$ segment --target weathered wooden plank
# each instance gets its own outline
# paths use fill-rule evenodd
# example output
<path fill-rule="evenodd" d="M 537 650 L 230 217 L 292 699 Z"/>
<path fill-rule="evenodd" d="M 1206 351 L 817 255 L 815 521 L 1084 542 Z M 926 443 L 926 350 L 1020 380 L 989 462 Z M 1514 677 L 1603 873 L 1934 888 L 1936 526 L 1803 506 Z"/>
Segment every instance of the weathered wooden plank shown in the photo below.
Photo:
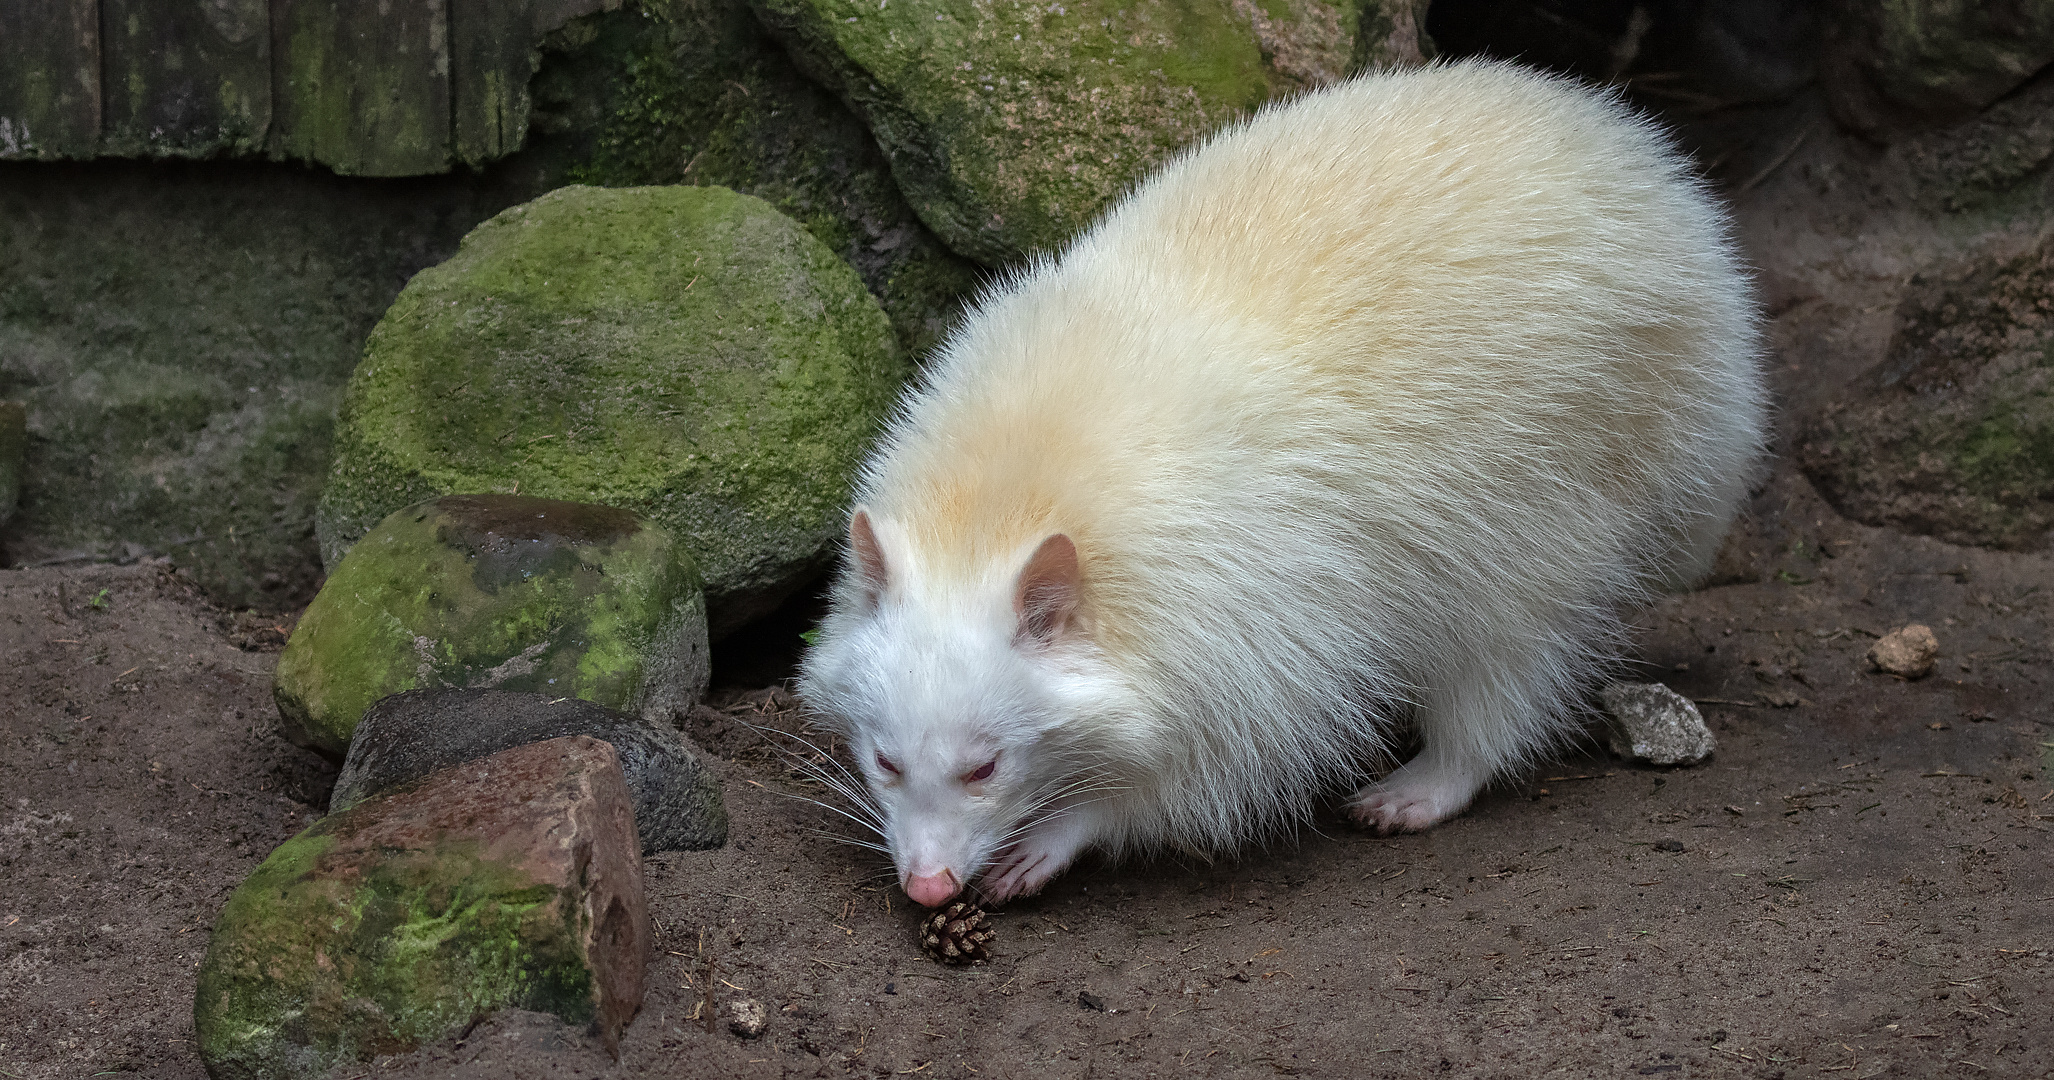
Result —
<path fill-rule="evenodd" d="M 338 173 L 371 176 L 416 175 L 446 171 L 451 163 L 451 122 L 447 8 L 445 0 L 272 0 L 273 121 L 269 152 L 279 158 L 305 160 L 326 165 Z"/>
<path fill-rule="evenodd" d="M 99 26 L 96 0 L 0 0 L 0 159 L 50 159 L 91 157 L 96 150 L 101 120 Z"/>
<path fill-rule="evenodd" d="M 121 156 L 183 157 L 260 153 L 271 116 L 270 33 L 267 0 L 101 0 L 105 32 L 102 44 L 105 96 L 100 153 Z"/>
<path fill-rule="evenodd" d="M 455 157 L 469 164 L 477 164 L 516 152 L 524 143 L 530 103 L 527 89 L 539 59 L 536 42 L 545 34 L 578 17 L 620 7 L 622 0 L 449 0 Z"/>

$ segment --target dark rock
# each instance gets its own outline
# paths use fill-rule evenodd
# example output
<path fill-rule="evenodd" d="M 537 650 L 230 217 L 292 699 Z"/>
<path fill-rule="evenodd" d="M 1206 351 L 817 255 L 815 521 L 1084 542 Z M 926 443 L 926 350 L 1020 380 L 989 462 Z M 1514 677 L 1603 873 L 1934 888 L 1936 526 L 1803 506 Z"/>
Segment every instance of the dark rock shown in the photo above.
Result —
<path fill-rule="evenodd" d="M 650 933 L 629 795 L 613 747 L 592 738 L 572 737 L 527 745 L 449 769 L 320 821 L 273 852 L 227 900 L 198 975 L 194 1020 L 200 1055 L 216 1080 L 313 1078 L 346 1061 L 404 1051 L 460 1030 L 500 1008 L 536 1009 L 588 1027 L 611 1048 L 641 1002 Z"/>
<path fill-rule="evenodd" d="M 19 501 L 26 459 L 27 443 L 26 409 L 20 402 L 0 401 L 0 526 L 5 526 L 12 516 Z"/>
<path fill-rule="evenodd" d="M 710 671 L 704 609 L 694 562 L 673 535 L 627 512 L 609 507 L 507 495 L 442 497 L 392 514 L 343 559 L 296 627 L 277 667 L 275 695 L 288 740 L 340 758 L 348 749 L 353 728 L 372 703 L 394 692 L 441 687 L 499 688 L 590 700 L 666 723 L 690 708 L 703 692 Z"/>
<path fill-rule="evenodd" d="M 132 549 L 169 557 L 221 606 L 275 612 L 304 607 L 313 597 L 322 574 L 312 526 L 316 500 L 329 472 L 335 409 L 371 327 L 407 278 L 450 253 L 468 227 L 518 198 L 469 175 L 384 187 L 261 163 L 99 162 L 92 165 L 0 163 L 0 395 L 24 402 L 34 440 L 7 555 L 18 562 L 79 555 L 133 559 Z M 16 41 L 10 15 L 0 15 L 10 57 Z"/>
<path fill-rule="evenodd" d="M 1934 271 L 1913 287 L 1899 309 L 1897 330 L 1880 365 L 1846 398 L 1830 407 L 1806 429 L 1798 460 L 1822 493 L 1839 511 L 1865 523 L 1931 535 L 1950 542 L 2028 551 L 2045 546 L 2054 522 L 2054 355 L 2054 238 L 2019 255 L 1990 257 L 1964 267 Z"/>
<path fill-rule="evenodd" d="M 1841 0 L 1828 6 L 1823 22 L 1830 31 L 1824 55 L 1823 80 L 1836 119 L 1870 137 L 1887 138 L 1918 128 L 1962 120 L 1999 100 L 2054 60 L 2054 5 L 2026 0 L 1908 0 L 1883 5 L 1862 0 Z"/>
<path fill-rule="evenodd" d="M 359 722 L 331 798 L 330 813 L 339 813 L 371 797 L 447 767 L 521 745 L 571 735 L 588 735 L 614 746 L 635 806 L 635 820 L 644 853 L 713 848 L 725 843 L 728 823 L 718 778 L 702 765 L 683 736 L 667 725 L 624 714 L 587 701 L 520 692 L 452 689 L 413 691 L 389 696 L 376 703 Z"/>

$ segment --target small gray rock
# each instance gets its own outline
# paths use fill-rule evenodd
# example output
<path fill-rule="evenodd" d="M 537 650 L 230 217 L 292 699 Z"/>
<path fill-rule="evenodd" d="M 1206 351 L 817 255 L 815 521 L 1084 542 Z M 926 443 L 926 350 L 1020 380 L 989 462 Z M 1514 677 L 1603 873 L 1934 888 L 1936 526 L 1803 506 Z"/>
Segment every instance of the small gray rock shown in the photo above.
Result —
<path fill-rule="evenodd" d="M 1608 732 L 1610 750 L 1618 756 L 1657 765 L 1695 765 L 1709 758 L 1715 749 L 1715 740 L 1694 703 L 1663 684 L 1614 682 L 1601 691 L 1601 701 L 1610 721 Z"/>
<path fill-rule="evenodd" d="M 702 765 L 683 736 L 674 729 L 576 698 L 553 698 L 537 693 L 460 689 L 408 691 L 383 698 L 366 712 L 356 729 L 331 798 L 330 813 L 338 813 L 363 800 L 436 771 L 517 746 L 570 735 L 587 735 L 613 744 L 633 798 L 637 831 L 645 854 L 669 850 L 703 850 L 725 844 L 728 822 L 718 779 Z"/>

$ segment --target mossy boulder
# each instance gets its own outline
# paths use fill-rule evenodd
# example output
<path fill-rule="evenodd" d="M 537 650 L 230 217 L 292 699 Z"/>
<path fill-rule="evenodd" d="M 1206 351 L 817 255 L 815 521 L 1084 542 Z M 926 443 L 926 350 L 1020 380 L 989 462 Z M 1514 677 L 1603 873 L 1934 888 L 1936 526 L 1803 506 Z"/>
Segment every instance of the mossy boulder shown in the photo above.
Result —
<path fill-rule="evenodd" d="M 332 567 L 372 525 L 400 506 L 450 492 L 508 492 L 618 506 L 638 513 L 678 535 L 698 563 L 716 635 L 770 609 L 829 562 L 856 469 L 908 370 L 883 313 L 852 269 L 791 219 L 757 199 L 715 187 L 577 188 L 556 191 L 496 216 L 469 234 L 455 257 L 414 277 L 373 332 L 346 392 L 336 434 L 336 459 L 316 517 L 324 560 Z"/>
<path fill-rule="evenodd" d="M 691 555 L 670 533 L 624 510 L 521 496 L 449 496 L 404 509 L 387 517 L 343 558 L 294 630 L 276 669 L 275 688 L 283 734 L 292 742 L 338 758 L 347 752 L 356 726 L 370 705 L 388 695 L 412 689 L 458 687 L 524 690 L 587 700 L 669 724 L 703 694 L 709 670 L 703 599 Z"/>
<path fill-rule="evenodd" d="M 1859 520 L 1961 543 L 2017 550 L 2042 549 L 2054 527 L 2054 238 L 2022 254 L 1920 277 L 1900 309 L 1898 330 L 1871 385 L 1825 412 L 1805 433 L 1799 460 L 1823 494 L 1843 512 Z"/>
<path fill-rule="evenodd" d="M 952 252 L 926 229 L 898 190 L 884 155 L 861 121 L 830 93 L 802 75 L 742 0 L 644 0 L 633 8 L 578 19 L 544 39 L 544 63 L 533 84 L 534 126 L 549 135 L 544 147 L 562 156 L 569 181 L 612 187 L 686 183 L 722 186 L 763 199 L 797 221 L 854 267 L 884 308 L 907 356 L 923 356 L 951 326 L 978 282 L 979 268 Z"/>
<path fill-rule="evenodd" d="M 786 44 L 801 67 L 840 95 L 866 122 L 889 156 L 895 178 L 922 220 L 958 253 L 992 266 L 1056 249 L 1145 173 L 1185 145 L 1252 110 L 1275 95 L 1338 79 L 1359 61 L 1418 61 L 1422 4 L 1405 0 L 1358 4 L 1308 0 L 1066 0 L 1058 4 L 976 0 L 882 3 L 872 0 L 751 0 L 760 17 Z"/>
<path fill-rule="evenodd" d="M 193 1019 L 200 1055 L 216 1080 L 291 1080 L 323 1076 L 337 1064 L 405 1050 L 458 1031 L 501 1007 L 546 1012 L 592 1029 L 611 1047 L 640 1004 L 650 933 L 630 800 L 614 750 L 596 739 L 572 737 L 528 745 L 448 770 L 320 821 L 275 850 L 234 892 L 223 907 L 198 975 Z"/>

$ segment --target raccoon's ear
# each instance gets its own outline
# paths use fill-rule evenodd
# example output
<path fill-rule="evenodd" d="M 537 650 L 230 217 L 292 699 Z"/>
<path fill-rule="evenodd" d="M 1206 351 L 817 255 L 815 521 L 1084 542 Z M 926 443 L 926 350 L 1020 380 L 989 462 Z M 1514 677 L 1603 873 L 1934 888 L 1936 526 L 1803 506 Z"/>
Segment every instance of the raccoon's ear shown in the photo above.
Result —
<path fill-rule="evenodd" d="M 866 510 L 860 508 L 853 514 L 850 525 L 850 547 L 855 567 L 869 603 L 874 605 L 888 585 L 889 575 L 883 550 Z"/>
<path fill-rule="evenodd" d="M 1041 543 L 1020 573 L 1014 593 L 1014 608 L 1020 620 L 1015 642 L 1031 640 L 1046 644 L 1073 629 L 1078 616 L 1081 579 L 1076 547 L 1068 536 L 1058 533 L 1048 537 Z"/>

